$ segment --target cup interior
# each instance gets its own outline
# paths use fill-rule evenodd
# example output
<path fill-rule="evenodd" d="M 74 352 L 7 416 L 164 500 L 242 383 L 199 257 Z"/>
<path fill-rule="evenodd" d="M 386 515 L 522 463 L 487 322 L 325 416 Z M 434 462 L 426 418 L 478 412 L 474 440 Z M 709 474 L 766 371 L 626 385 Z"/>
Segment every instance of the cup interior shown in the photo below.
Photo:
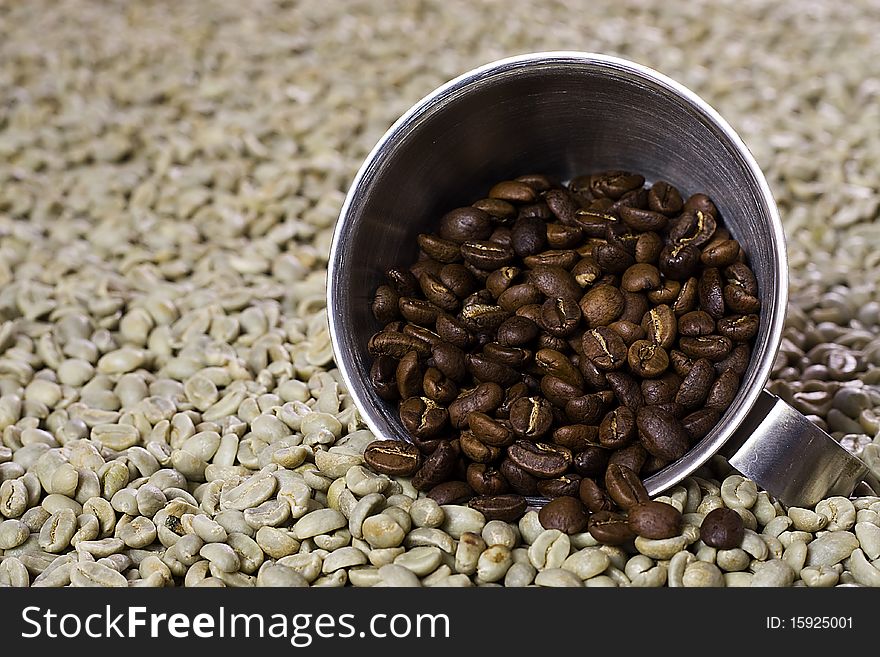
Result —
<path fill-rule="evenodd" d="M 377 437 L 406 439 L 394 405 L 380 399 L 369 385 L 368 339 L 380 326 L 370 312 L 372 293 L 384 281 L 383 272 L 392 266 L 407 266 L 417 259 L 416 234 L 435 231 L 442 214 L 483 197 L 494 182 L 535 171 L 563 179 L 604 169 L 625 169 L 643 174 L 649 182 L 666 179 L 685 194 L 704 191 L 714 200 L 729 231 L 742 244 L 758 281 L 762 304 L 760 326 L 740 391 L 717 427 L 683 458 L 645 480 L 653 495 L 693 472 L 715 453 L 744 419 L 768 378 L 781 336 L 787 292 L 787 273 L 784 237 L 775 204 L 763 175 L 742 141 L 716 112 L 689 90 L 660 74 L 624 60 L 585 53 L 539 53 L 493 63 L 459 77 L 428 96 L 397 121 L 376 146 L 353 181 L 336 227 L 328 271 L 328 311 L 336 361 L 362 416 Z"/>

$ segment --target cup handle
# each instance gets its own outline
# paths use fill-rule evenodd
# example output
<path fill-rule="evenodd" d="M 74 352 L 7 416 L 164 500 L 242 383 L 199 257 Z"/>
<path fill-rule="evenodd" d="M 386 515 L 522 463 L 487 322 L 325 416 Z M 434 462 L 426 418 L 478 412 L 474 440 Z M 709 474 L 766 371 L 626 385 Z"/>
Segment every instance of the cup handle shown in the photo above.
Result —
<path fill-rule="evenodd" d="M 836 440 L 778 397 L 764 390 L 752 410 L 720 452 L 727 458 L 731 466 L 752 480 L 786 506 L 811 507 L 826 497 L 834 495 L 849 496 L 868 473 L 867 466 L 843 447 Z"/>

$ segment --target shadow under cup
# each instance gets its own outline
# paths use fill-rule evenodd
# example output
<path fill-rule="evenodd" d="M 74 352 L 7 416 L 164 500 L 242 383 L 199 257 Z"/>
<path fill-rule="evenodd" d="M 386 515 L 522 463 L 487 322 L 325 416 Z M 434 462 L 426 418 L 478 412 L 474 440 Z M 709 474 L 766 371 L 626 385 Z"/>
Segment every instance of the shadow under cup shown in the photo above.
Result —
<path fill-rule="evenodd" d="M 328 313 L 337 364 L 366 423 L 379 438 L 407 439 L 394 404 L 381 400 L 369 385 L 368 339 L 381 327 L 371 314 L 372 295 L 390 267 L 410 266 L 417 258 L 417 234 L 436 231 L 440 217 L 449 210 L 482 199 L 493 183 L 528 173 L 545 173 L 562 179 L 606 169 L 624 169 L 643 174 L 648 181 L 667 180 L 685 195 L 702 191 L 712 198 L 730 232 L 742 245 L 758 281 L 762 305 L 759 331 L 753 346 L 751 361 L 736 398 L 715 428 L 683 457 L 644 481 L 652 496 L 683 479 L 716 453 L 746 416 L 767 381 L 781 338 L 787 295 L 787 273 L 783 231 L 772 196 L 758 165 L 730 126 L 696 95 L 666 77 L 625 60 L 583 53 L 540 53 L 495 62 L 454 79 L 425 98 L 394 124 L 366 159 L 350 190 L 336 227 L 328 271 Z"/>

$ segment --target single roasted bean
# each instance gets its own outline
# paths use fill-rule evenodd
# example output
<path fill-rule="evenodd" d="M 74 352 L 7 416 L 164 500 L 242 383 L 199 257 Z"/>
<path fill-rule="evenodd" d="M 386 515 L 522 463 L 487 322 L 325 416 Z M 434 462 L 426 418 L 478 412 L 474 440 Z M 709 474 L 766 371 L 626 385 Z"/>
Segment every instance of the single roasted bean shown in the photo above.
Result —
<path fill-rule="evenodd" d="M 573 457 L 571 451 L 564 447 L 547 443 L 532 443 L 521 439 L 506 449 L 508 458 L 525 471 L 537 477 L 544 478 L 551 478 L 561 476 L 572 463 Z"/>
<path fill-rule="evenodd" d="M 588 517 L 583 504 L 577 498 L 569 496 L 562 496 L 552 500 L 539 510 L 539 520 L 545 529 L 556 529 L 567 534 L 573 534 L 583 531 L 587 525 Z"/>
<path fill-rule="evenodd" d="M 710 546 L 722 549 L 731 549 L 739 546 L 742 542 L 744 534 L 743 522 L 741 516 L 731 509 L 725 508 L 716 508 L 706 515 L 700 527 L 700 537 L 703 542 Z"/>
<path fill-rule="evenodd" d="M 488 520 L 500 520 L 511 522 L 520 518 L 527 508 L 527 501 L 523 496 L 514 494 L 501 494 L 497 495 L 485 495 L 472 498 L 468 502 L 469 507 L 478 511 Z"/>
<path fill-rule="evenodd" d="M 676 508 L 661 502 L 651 501 L 637 504 L 628 509 L 628 524 L 635 534 L 650 539 L 665 539 L 678 535 L 682 528 L 682 515 Z"/>
<path fill-rule="evenodd" d="M 636 473 L 627 467 L 616 464 L 610 464 L 605 474 L 605 487 L 608 494 L 621 508 L 628 509 L 640 503 L 649 501 L 649 497 L 646 489 Z"/>

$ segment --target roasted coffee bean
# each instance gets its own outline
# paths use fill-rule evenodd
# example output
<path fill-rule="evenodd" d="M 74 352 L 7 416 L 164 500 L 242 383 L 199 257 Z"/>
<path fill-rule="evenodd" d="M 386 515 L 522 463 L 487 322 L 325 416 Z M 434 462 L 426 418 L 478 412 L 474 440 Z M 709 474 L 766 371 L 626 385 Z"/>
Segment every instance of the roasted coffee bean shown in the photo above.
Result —
<path fill-rule="evenodd" d="M 535 203 L 520 205 L 517 212 L 517 219 L 526 218 L 537 218 L 545 222 L 550 221 L 553 217 L 553 216 L 548 207 L 542 200 Z"/>
<path fill-rule="evenodd" d="M 759 291 L 756 278 L 753 272 L 746 264 L 737 262 L 725 268 L 723 273 L 727 283 L 739 287 L 750 296 L 754 297 L 758 296 Z"/>
<path fill-rule="evenodd" d="M 562 223 L 553 222 L 546 225 L 546 234 L 548 246 L 552 249 L 570 249 L 579 246 L 583 240 L 583 229 L 576 224 L 567 225 Z"/>
<path fill-rule="evenodd" d="M 519 380 L 520 375 L 516 370 L 511 367 L 501 364 L 482 355 L 474 354 L 469 354 L 465 357 L 467 370 L 477 382 L 494 382 L 503 387 L 507 387 Z"/>
<path fill-rule="evenodd" d="M 423 393 L 422 385 L 423 375 L 418 353 L 415 351 L 410 351 L 399 361 L 395 375 L 398 391 L 401 397 L 405 399 L 419 396 Z"/>
<path fill-rule="evenodd" d="M 503 345 L 512 346 L 522 346 L 531 343 L 538 335 L 540 331 L 540 327 L 532 321 L 524 317 L 518 316 L 513 316 L 505 320 L 499 327 L 497 333 L 498 342 Z"/>
<path fill-rule="evenodd" d="M 717 225 L 716 217 L 711 213 L 707 213 L 700 210 L 685 211 L 669 229 L 669 238 L 673 243 L 680 244 L 685 243 L 694 247 L 699 247 L 704 245 L 714 236 Z"/>
<path fill-rule="evenodd" d="M 396 440 L 380 440 L 371 442 L 364 450 L 364 460 L 372 469 L 381 474 L 392 476 L 411 476 L 417 471 L 421 463 L 421 455 L 417 447 L 407 442 Z"/>
<path fill-rule="evenodd" d="M 668 371 L 658 378 L 642 380 L 640 387 L 645 404 L 662 404 L 674 401 L 682 381 L 682 377 L 673 371 Z"/>
<path fill-rule="evenodd" d="M 410 297 L 401 297 L 398 302 L 398 306 L 400 313 L 406 320 L 415 324 L 428 327 L 435 325 L 438 317 L 442 313 L 441 309 L 427 300 Z"/>
<path fill-rule="evenodd" d="M 390 356 L 378 356 L 373 361 L 370 372 L 370 383 L 378 395 L 383 399 L 387 401 L 394 401 L 399 399 L 400 395 L 397 388 L 396 373 L 398 361 Z"/>
<path fill-rule="evenodd" d="M 510 409 L 509 422 L 514 433 L 518 436 L 535 440 L 549 433 L 553 420 L 553 415 L 550 403 L 545 398 L 533 396 L 519 399 L 512 404 Z"/>
<path fill-rule="evenodd" d="M 513 522 L 522 516 L 527 508 L 527 501 L 523 496 L 515 494 L 498 495 L 475 497 L 468 501 L 468 506 L 482 513 L 487 521 L 498 520 L 505 522 Z"/>
<path fill-rule="evenodd" d="M 717 423 L 720 417 L 720 411 L 713 408 L 703 408 L 686 415 L 681 421 L 682 426 L 688 435 L 692 444 L 695 443 L 707 435 L 714 427 Z"/>
<path fill-rule="evenodd" d="M 533 354 L 530 350 L 502 345 L 497 342 L 491 342 L 484 345 L 483 350 L 483 355 L 490 360 L 500 364 L 515 368 L 522 368 L 531 362 Z"/>
<path fill-rule="evenodd" d="M 688 337 L 682 337 L 679 341 L 679 347 L 687 356 L 697 359 L 702 358 L 706 358 L 714 362 L 724 359 L 730 352 L 733 346 L 732 342 L 729 338 L 719 335 L 706 335 L 708 336 Z"/>
<path fill-rule="evenodd" d="M 514 203 L 530 203 L 535 201 L 537 197 L 535 190 L 529 184 L 514 180 L 508 180 L 497 183 L 489 190 L 488 197 L 501 199 Z"/>
<path fill-rule="evenodd" d="M 547 175 L 539 173 L 530 173 L 515 177 L 515 181 L 522 182 L 528 185 L 537 192 L 544 192 L 554 188 L 559 187 L 558 181 Z"/>
<path fill-rule="evenodd" d="M 714 363 L 715 370 L 719 374 L 727 370 L 731 370 L 738 376 L 742 377 L 745 373 L 749 365 L 751 351 L 749 345 L 745 344 L 738 344 L 732 351 L 729 356 L 722 360 Z"/>
<path fill-rule="evenodd" d="M 537 485 L 538 491 L 542 496 L 549 498 L 556 498 L 566 496 L 577 496 L 579 491 L 581 476 L 576 474 L 570 473 L 554 479 L 543 479 L 539 480 Z"/>
<path fill-rule="evenodd" d="M 561 188 L 548 190 L 544 196 L 544 200 L 550 210 L 553 214 L 562 224 L 570 226 L 576 225 L 576 213 L 579 208 L 579 205 L 571 193 L 566 190 Z"/>
<path fill-rule="evenodd" d="M 621 243 L 615 241 L 597 244 L 593 250 L 593 256 L 597 264 L 605 271 L 614 274 L 621 274 L 634 264 L 635 260 L 634 256 L 627 251 Z"/>
<path fill-rule="evenodd" d="M 612 511 L 602 510 L 592 513 L 588 521 L 587 530 L 592 537 L 601 543 L 607 545 L 623 545 L 635 538 L 635 533 L 630 529 L 626 516 Z"/>
<path fill-rule="evenodd" d="M 399 296 L 412 296 L 418 293 L 419 287 L 417 277 L 411 272 L 403 269 L 395 268 L 391 268 L 384 273 L 391 286 Z"/>
<path fill-rule="evenodd" d="M 426 397 L 412 397 L 402 402 L 399 408 L 399 414 L 401 421 L 409 433 L 420 438 L 431 438 L 439 435 L 445 428 L 449 418 L 447 409 L 437 405 L 434 401 Z"/>
<path fill-rule="evenodd" d="M 508 483 L 499 470 L 497 470 L 494 466 L 483 463 L 471 463 L 467 468 L 467 476 L 466 480 L 469 486 L 479 495 L 499 495 L 507 492 L 509 487 Z"/>
<path fill-rule="evenodd" d="M 610 170 L 591 176 L 590 188 L 594 195 L 598 196 L 602 196 L 613 199 L 618 199 L 627 192 L 642 187 L 645 181 L 643 176 L 625 171 L 614 170 Z"/>
<path fill-rule="evenodd" d="M 666 245 L 661 252 L 659 258 L 659 270 L 665 277 L 681 281 L 693 275 L 699 264 L 700 252 L 696 247 L 688 243 Z"/>
<path fill-rule="evenodd" d="M 659 288 L 648 292 L 647 295 L 648 301 L 654 304 L 671 304 L 677 299 L 681 291 L 682 284 L 678 281 L 667 279 L 663 279 Z"/>
<path fill-rule="evenodd" d="M 580 387 L 583 385 L 583 377 L 578 369 L 566 355 L 557 350 L 544 348 L 537 351 L 535 355 L 535 365 L 542 374 L 555 376 L 560 379 L 567 382 L 573 386 Z"/>
<path fill-rule="evenodd" d="M 582 502 L 574 496 L 565 495 L 553 499 L 541 508 L 538 515 L 539 522 L 545 530 L 554 529 L 567 534 L 573 534 L 581 532 L 588 526 L 588 514 Z"/>
<path fill-rule="evenodd" d="M 433 499 L 439 506 L 453 504 L 457 505 L 464 504 L 476 494 L 465 481 L 452 480 L 438 484 L 430 489 L 427 493 L 427 497 Z"/>
<path fill-rule="evenodd" d="M 402 296 L 413 296 L 418 293 L 418 279 L 421 275 L 426 273 L 439 276 L 444 264 L 436 260 L 425 255 L 425 256 L 409 267 L 409 273 L 414 277 L 416 284 L 412 291 L 408 294 L 401 293 Z"/>
<path fill-rule="evenodd" d="M 611 499 L 623 509 L 627 510 L 638 504 L 646 502 L 650 500 L 647 490 L 636 472 L 628 467 L 616 464 L 609 464 L 604 477 L 605 488 Z"/>
<path fill-rule="evenodd" d="M 447 377 L 457 383 L 462 383 L 467 375 L 468 371 L 465 353 L 459 348 L 447 342 L 443 342 L 433 347 L 431 353 L 432 359 L 435 367 L 441 371 Z"/>
<path fill-rule="evenodd" d="M 399 310 L 398 308 L 399 296 L 395 290 L 389 285 L 381 285 L 377 288 L 372 305 L 372 312 L 375 318 L 383 325 L 395 320 L 399 317 Z"/>
<path fill-rule="evenodd" d="M 706 194 L 702 193 L 695 193 L 687 199 L 683 207 L 684 211 L 699 211 L 711 213 L 716 217 L 720 217 L 716 206 Z"/>
<path fill-rule="evenodd" d="M 634 256 L 636 263 L 656 263 L 664 246 L 663 239 L 656 233 L 651 231 L 640 234 L 636 241 L 634 252 Z"/>
<path fill-rule="evenodd" d="M 491 271 L 510 264 L 516 255 L 512 249 L 487 240 L 481 241 L 467 241 L 461 245 L 461 253 L 466 263 L 483 270 Z"/>
<path fill-rule="evenodd" d="M 623 291 L 624 307 L 619 319 L 625 321 L 629 321 L 635 323 L 641 323 L 645 315 L 651 309 L 645 293 L 638 293 Z"/>
<path fill-rule="evenodd" d="M 473 337 L 465 324 L 456 318 L 446 315 L 442 315 L 438 317 L 435 328 L 438 335 L 446 342 L 460 349 L 464 349 L 471 345 L 473 341 Z"/>
<path fill-rule="evenodd" d="M 602 390 L 608 388 L 608 382 L 605 373 L 600 370 L 585 356 L 578 358 L 577 366 L 583 377 L 586 384 L 596 390 Z"/>
<path fill-rule="evenodd" d="M 710 388 L 706 401 L 707 408 L 715 408 L 722 411 L 727 409 L 732 403 L 739 389 L 740 381 L 739 377 L 731 370 L 726 370 L 720 374 Z"/>
<path fill-rule="evenodd" d="M 660 459 L 673 460 L 678 459 L 686 453 L 689 447 L 688 436 L 678 420 L 669 412 L 656 405 L 644 406 L 637 412 L 637 424 L 640 441 L 647 451 Z"/>
<path fill-rule="evenodd" d="M 608 407 L 613 401 L 613 393 L 609 396 L 609 391 L 604 391 L 604 393 L 593 393 L 572 399 L 567 402 L 565 409 L 566 416 L 571 422 L 593 425 L 597 424 L 604 415 Z"/>
<path fill-rule="evenodd" d="M 626 467 L 637 473 L 641 471 L 649 455 L 647 451 L 639 441 L 624 448 L 612 452 L 608 458 L 608 465 L 612 464 Z"/>
<path fill-rule="evenodd" d="M 614 503 L 605 491 L 598 485 L 594 479 L 587 477 L 583 477 L 579 483 L 579 489 L 578 496 L 590 512 L 595 513 L 602 511 L 611 511 L 615 509 Z"/>
<path fill-rule="evenodd" d="M 726 308 L 731 311 L 742 314 L 749 314 L 758 312 L 760 308 L 760 301 L 756 296 L 748 294 L 743 288 L 732 284 L 724 285 L 723 292 L 723 297 Z"/>
<path fill-rule="evenodd" d="M 491 234 L 493 229 L 491 217 L 488 213 L 475 207 L 460 207 L 449 212 L 440 219 L 439 234 L 441 238 L 460 244 L 472 240 L 487 240 Z"/>
<path fill-rule="evenodd" d="M 573 460 L 573 466 L 576 472 L 581 475 L 587 477 L 602 477 L 608 464 L 610 455 L 608 450 L 599 446 L 590 446 L 574 455 Z"/>
<path fill-rule="evenodd" d="M 689 373 L 695 361 L 682 352 L 675 349 L 671 349 L 669 354 L 670 364 L 673 369 L 679 376 L 684 377 Z"/>
<path fill-rule="evenodd" d="M 648 340 L 638 340 L 631 345 L 628 351 L 627 361 L 631 370 L 636 374 L 643 377 L 656 377 L 663 373 L 667 368 L 669 364 L 668 354 L 663 347 Z"/>
<path fill-rule="evenodd" d="M 544 296 L 557 298 L 561 297 L 575 299 L 580 299 L 582 291 L 570 272 L 562 267 L 549 265 L 541 265 L 528 272 L 528 282 L 535 286 Z"/>
<path fill-rule="evenodd" d="M 583 424 L 572 424 L 558 427 L 553 432 L 553 442 L 569 449 L 575 453 L 582 451 L 588 447 L 597 443 L 599 429 L 595 426 Z"/>
<path fill-rule="evenodd" d="M 632 411 L 637 411 L 644 403 L 639 383 L 630 375 L 623 371 L 615 371 L 613 372 L 608 372 L 605 376 L 608 385 L 614 393 L 619 403 L 630 408 Z"/>
<path fill-rule="evenodd" d="M 678 190 L 666 181 L 656 181 L 651 187 L 648 193 L 648 204 L 651 210 L 661 213 L 668 216 L 673 216 L 679 213 L 683 207 L 683 200 Z"/>
<path fill-rule="evenodd" d="M 627 521 L 630 528 L 636 535 L 649 539 L 662 539 L 671 538 L 680 534 L 683 526 L 682 514 L 673 506 L 661 502 L 649 501 L 635 505 L 627 511 Z"/>
<path fill-rule="evenodd" d="M 537 484 L 539 480 L 534 476 L 523 469 L 508 458 L 501 460 L 500 469 L 502 474 L 508 482 L 512 490 L 521 495 L 538 495 Z"/>
<path fill-rule="evenodd" d="M 655 456 L 649 454 L 640 472 L 640 475 L 647 477 L 661 470 L 671 463 L 671 461 L 664 459 L 660 459 Z"/>
<path fill-rule="evenodd" d="M 641 326 L 645 332 L 646 339 L 658 345 L 664 349 L 668 349 L 672 347 L 676 339 L 678 331 L 678 322 L 672 309 L 668 305 L 662 304 L 653 308 L 643 315 L 641 322 Z"/>
<path fill-rule="evenodd" d="M 709 392 L 710 387 L 715 378 L 715 372 L 709 359 L 702 358 L 694 362 L 688 373 L 684 377 L 675 398 L 676 402 L 688 408 L 694 408 L 703 404 Z"/>
<path fill-rule="evenodd" d="M 497 383 L 487 382 L 478 385 L 473 389 L 463 393 L 449 405 L 448 410 L 450 422 L 454 428 L 461 429 L 466 426 L 468 414 L 472 412 L 482 412 L 488 414 L 494 411 L 500 405 L 504 398 L 504 392 Z"/>
<path fill-rule="evenodd" d="M 620 369 L 626 362 L 628 350 L 622 338 L 613 330 L 605 326 L 599 326 L 583 333 L 582 344 L 584 355 L 599 369 L 606 372 Z"/>
<path fill-rule="evenodd" d="M 507 457 L 525 471 L 537 477 L 546 479 L 558 477 L 565 473 L 568 468 L 572 463 L 573 457 L 571 451 L 564 447 L 547 443 L 518 440 L 507 448 Z"/>
<path fill-rule="evenodd" d="M 611 210 L 619 212 L 621 208 L 626 207 L 642 209 L 648 209 L 648 193 L 646 189 L 642 188 L 638 188 L 629 191 L 624 194 L 611 205 Z"/>
<path fill-rule="evenodd" d="M 697 308 L 698 299 L 698 287 L 699 285 L 697 277 L 690 277 L 681 285 L 681 289 L 675 301 L 670 305 L 674 312 L 679 317 Z"/>
<path fill-rule="evenodd" d="M 505 226 L 497 226 L 494 230 L 488 241 L 496 243 L 506 248 L 512 248 L 512 228 Z"/>
<path fill-rule="evenodd" d="M 638 263 L 632 265 L 624 271 L 621 277 L 621 287 L 625 290 L 631 292 L 638 292 L 654 290 L 660 287 L 661 283 L 661 279 L 659 271 L 653 264 L 645 263 Z"/>
<path fill-rule="evenodd" d="M 594 284 L 602 275 L 602 270 L 591 256 L 587 256 L 580 259 L 571 270 L 571 274 L 578 285 L 584 289 Z"/>
<path fill-rule="evenodd" d="M 506 311 L 513 312 L 522 307 L 538 303 L 542 299 L 541 293 L 536 286 L 529 283 L 522 283 L 511 286 L 499 295 L 497 300 L 499 305 Z"/>
<path fill-rule="evenodd" d="M 435 332 L 425 327 L 409 323 L 408 323 L 402 327 L 401 332 L 406 335 L 414 337 L 427 343 L 431 349 L 438 344 L 443 342 L 442 338 Z"/>
<path fill-rule="evenodd" d="M 513 266 L 502 267 L 490 273 L 486 280 L 486 288 L 492 295 L 496 299 L 504 292 L 521 273 L 521 268 Z"/>
<path fill-rule="evenodd" d="M 454 292 L 443 284 L 440 278 L 424 272 L 419 279 L 423 294 L 428 301 L 445 311 L 450 312 L 456 312 L 460 306 L 461 302 Z"/>
<path fill-rule="evenodd" d="M 541 327 L 553 336 L 560 337 L 565 337 L 571 334 L 577 327 L 581 320 L 581 310 L 576 300 L 568 297 L 550 297 L 543 303 L 541 315 Z"/>
<path fill-rule="evenodd" d="M 483 303 L 466 303 L 463 307 L 460 313 L 459 318 L 466 328 L 476 333 L 494 331 L 499 327 L 510 314 L 501 307 L 493 304 Z"/>
<path fill-rule="evenodd" d="M 459 388 L 452 380 L 447 377 L 438 369 L 434 367 L 429 367 L 425 372 L 422 382 L 423 393 L 439 405 L 444 406 L 452 402 L 459 395 Z"/>
<path fill-rule="evenodd" d="M 523 258 L 524 263 L 528 268 L 532 269 L 543 266 L 552 266 L 559 267 L 566 270 L 571 270 L 574 266 L 582 257 L 577 250 L 570 249 L 555 249 L 548 250 Z"/>
<path fill-rule="evenodd" d="M 476 201 L 471 206 L 489 214 L 494 219 L 503 223 L 510 223 L 516 216 L 516 207 L 510 203 L 501 199 L 484 198 Z"/>
<path fill-rule="evenodd" d="M 449 479 L 449 476 L 453 471 L 460 452 L 457 441 L 441 441 L 436 448 L 424 461 L 422 465 L 413 476 L 411 483 L 417 490 L 427 491 Z"/>
<path fill-rule="evenodd" d="M 694 310 L 683 315 L 679 318 L 678 327 L 678 331 L 683 336 L 694 337 L 709 335 L 715 332 L 715 320 L 706 312 L 702 310 Z"/>
<path fill-rule="evenodd" d="M 520 216 L 513 225 L 511 236 L 511 246 L 518 257 L 523 258 L 539 253 L 545 249 L 547 244 L 547 238 L 546 223 L 540 218 L 536 216 Z"/>
<path fill-rule="evenodd" d="M 635 341 L 646 337 L 644 329 L 638 324 L 625 320 L 618 320 L 608 325 L 607 327 L 620 336 L 627 348 Z"/>
<path fill-rule="evenodd" d="M 553 375 L 546 375 L 541 379 L 540 386 L 541 392 L 546 398 L 552 404 L 560 409 L 564 409 L 569 400 L 583 395 L 584 391 L 582 387 L 574 385 L 565 380 Z"/>
<path fill-rule="evenodd" d="M 723 317 L 725 313 L 722 282 L 720 271 L 716 268 L 707 268 L 703 273 L 699 280 L 699 301 L 701 309 L 706 312 L 715 319 L 719 319 Z"/>
<path fill-rule="evenodd" d="M 637 437 L 636 422 L 636 416 L 634 412 L 625 406 L 620 406 L 605 415 L 598 429 L 599 442 L 603 447 L 614 450 L 625 447 L 634 441 Z"/>
<path fill-rule="evenodd" d="M 751 340 L 756 336 L 759 326 L 759 317 L 755 314 L 749 314 L 747 315 L 735 315 L 722 318 L 718 320 L 718 333 L 730 339 L 735 342 L 747 342 Z"/>
<path fill-rule="evenodd" d="M 476 411 L 470 413 L 467 417 L 468 427 L 475 437 L 487 445 L 497 447 L 505 447 L 512 443 L 514 439 L 514 435 L 507 426 L 499 420 L 495 419 L 484 413 Z"/>
<path fill-rule="evenodd" d="M 421 357 L 427 357 L 430 352 L 429 344 L 421 340 L 398 332 L 382 331 L 373 335 L 368 342 L 368 350 L 371 355 L 376 356 L 389 356 L 398 359 L 402 358 L 410 351 L 416 351 Z"/>
<path fill-rule="evenodd" d="M 726 239 L 716 243 L 714 242 L 706 245 L 701 255 L 701 262 L 708 267 L 713 267 L 724 268 L 736 262 L 741 252 L 741 248 L 738 242 L 730 239 Z"/>
<path fill-rule="evenodd" d="M 619 214 L 621 219 L 627 226 L 636 231 L 644 232 L 649 231 L 661 231 L 666 227 L 668 220 L 667 216 L 661 213 L 648 209 L 643 209 L 624 206 L 619 208 Z"/>
<path fill-rule="evenodd" d="M 438 236 L 429 234 L 422 233 L 417 236 L 417 242 L 422 251 L 431 258 L 443 263 L 453 263 L 461 260 L 462 258 L 460 245 L 453 241 L 444 239 Z"/>
<path fill-rule="evenodd" d="M 590 289 L 580 300 L 579 304 L 588 328 L 596 328 L 600 326 L 606 326 L 619 318 L 624 311 L 624 297 L 620 290 L 610 285 L 600 285 Z"/>
<path fill-rule="evenodd" d="M 721 507 L 709 512 L 704 518 L 700 527 L 700 539 L 708 546 L 725 550 L 737 548 L 741 545 L 744 537 L 744 523 L 741 515 L 731 508 Z"/>
<path fill-rule="evenodd" d="M 484 464 L 494 462 L 501 454 L 501 448 L 487 445 L 478 440 L 471 431 L 462 431 L 459 436 L 460 448 L 464 456 L 476 463 Z"/>

